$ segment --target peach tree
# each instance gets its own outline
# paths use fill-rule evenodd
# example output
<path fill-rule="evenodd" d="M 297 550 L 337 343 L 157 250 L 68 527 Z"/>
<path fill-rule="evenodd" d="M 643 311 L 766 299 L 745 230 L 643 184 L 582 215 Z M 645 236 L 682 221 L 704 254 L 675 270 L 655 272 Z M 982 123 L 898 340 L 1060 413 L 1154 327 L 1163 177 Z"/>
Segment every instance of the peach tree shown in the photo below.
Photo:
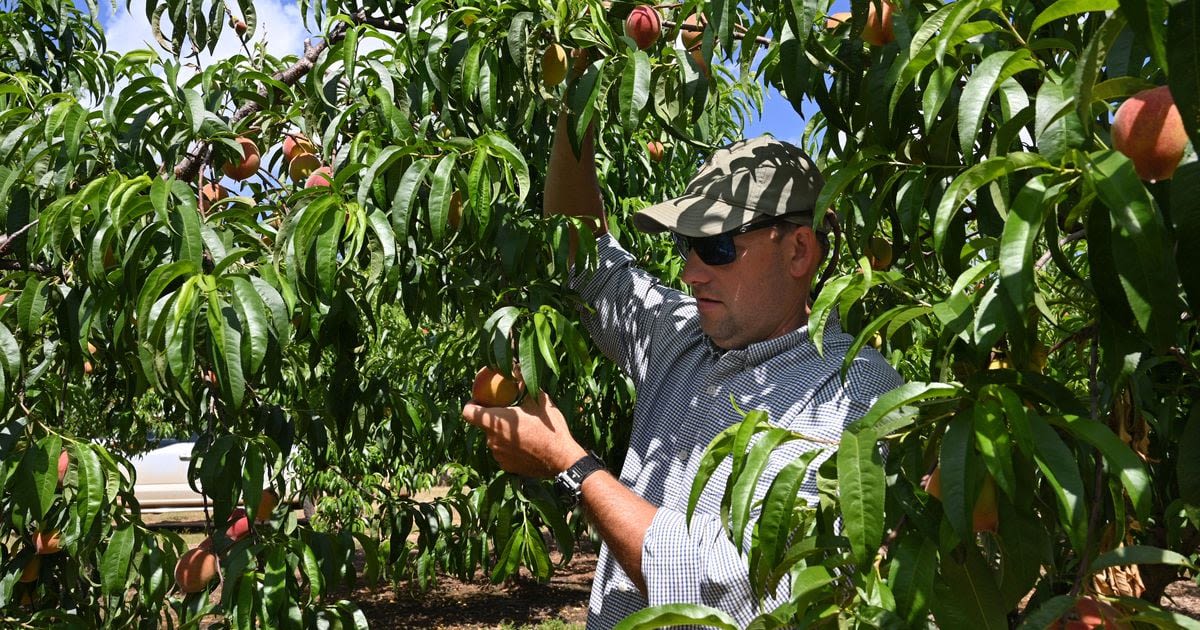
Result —
<path fill-rule="evenodd" d="M 624 12 L 597 4 L 307 4 L 299 9 L 319 37 L 293 44 L 301 54 L 276 58 L 255 37 L 259 26 L 253 3 L 150 2 L 145 9 L 156 47 L 125 53 L 110 52 L 94 6 L 33 2 L 12 1 L 0 17 L 4 37 L 0 121 L 0 270 L 0 455 L 2 459 L 0 614 L 5 623 L 106 625 L 223 623 L 304 627 L 364 622 L 347 595 L 361 581 L 412 579 L 426 587 L 440 573 L 485 573 L 498 582 L 524 571 L 545 580 L 553 569 L 547 533 L 567 561 L 583 523 L 558 509 L 546 486 L 504 476 L 458 417 L 476 367 L 491 363 L 506 373 L 519 361 L 527 386 L 552 391 L 592 443 L 617 457 L 628 430 L 632 396 L 627 381 L 597 355 L 575 322 L 577 302 L 565 289 L 570 223 L 542 220 L 539 197 L 554 116 L 564 105 L 601 130 L 610 205 L 623 209 L 680 188 L 701 148 L 733 139 L 759 99 L 757 84 L 725 72 L 709 79 L 685 52 L 639 51 L 623 33 Z M 205 494 L 208 540 L 192 552 L 179 535 L 147 527 L 137 500 L 131 457 L 164 436 L 196 439 L 188 480 Z M 314 519 L 305 523 L 280 506 L 255 519 L 269 491 L 313 503 Z M 551 81 L 545 66 L 566 61 L 554 45 L 592 50 L 566 83 Z M 666 276 L 678 275 L 665 243 L 638 240 Z M 198 53 L 226 38 L 242 41 L 241 53 L 209 61 Z M 434 484 L 450 487 L 443 498 L 417 498 Z"/>

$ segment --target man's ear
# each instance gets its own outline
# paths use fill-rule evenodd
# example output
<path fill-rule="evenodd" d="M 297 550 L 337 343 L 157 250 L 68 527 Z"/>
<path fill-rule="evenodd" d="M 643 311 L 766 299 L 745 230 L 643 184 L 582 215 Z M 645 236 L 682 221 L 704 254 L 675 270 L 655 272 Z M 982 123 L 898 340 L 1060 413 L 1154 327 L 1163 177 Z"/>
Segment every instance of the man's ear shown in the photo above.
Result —
<path fill-rule="evenodd" d="M 789 244 L 792 255 L 789 261 L 789 271 L 795 278 L 811 277 L 815 274 L 819 266 L 821 257 L 821 248 L 815 233 L 811 227 L 805 226 L 799 226 L 784 234 L 785 241 Z"/>

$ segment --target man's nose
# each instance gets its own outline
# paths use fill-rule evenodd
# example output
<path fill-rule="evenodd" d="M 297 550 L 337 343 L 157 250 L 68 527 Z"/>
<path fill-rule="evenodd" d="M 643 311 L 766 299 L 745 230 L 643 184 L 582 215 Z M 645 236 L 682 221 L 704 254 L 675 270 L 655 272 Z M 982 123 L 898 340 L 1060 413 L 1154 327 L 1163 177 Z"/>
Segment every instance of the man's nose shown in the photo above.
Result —
<path fill-rule="evenodd" d="M 693 287 L 707 283 L 711 280 L 711 268 L 701 260 L 694 250 L 690 250 L 686 259 L 681 278 L 684 283 Z"/>

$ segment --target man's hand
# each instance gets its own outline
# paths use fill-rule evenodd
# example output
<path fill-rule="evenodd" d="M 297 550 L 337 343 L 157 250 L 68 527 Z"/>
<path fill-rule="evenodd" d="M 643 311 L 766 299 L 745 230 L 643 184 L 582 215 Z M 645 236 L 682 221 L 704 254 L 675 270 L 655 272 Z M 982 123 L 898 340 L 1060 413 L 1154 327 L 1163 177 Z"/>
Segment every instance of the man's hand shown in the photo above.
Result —
<path fill-rule="evenodd" d="M 551 477 L 566 469 L 587 453 L 571 436 L 563 415 L 544 392 L 538 392 L 537 397 L 528 396 L 520 406 L 504 407 L 484 407 L 469 401 L 463 408 L 463 417 L 470 423 L 483 429 L 487 436 L 487 444 L 496 460 L 505 471 L 524 476 L 542 478 Z"/>

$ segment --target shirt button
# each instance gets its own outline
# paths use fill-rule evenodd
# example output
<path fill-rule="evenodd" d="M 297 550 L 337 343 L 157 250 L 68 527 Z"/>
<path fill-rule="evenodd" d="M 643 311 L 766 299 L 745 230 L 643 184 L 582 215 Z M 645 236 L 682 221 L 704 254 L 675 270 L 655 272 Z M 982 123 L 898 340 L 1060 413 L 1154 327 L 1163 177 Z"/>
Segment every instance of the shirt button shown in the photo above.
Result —
<path fill-rule="evenodd" d="M 677 453 L 677 458 L 681 461 L 686 462 L 690 455 L 690 450 L 684 449 L 680 449 Z"/>
<path fill-rule="evenodd" d="M 718 386 L 712 385 L 707 388 L 706 393 L 710 396 L 716 396 L 720 391 Z"/>

